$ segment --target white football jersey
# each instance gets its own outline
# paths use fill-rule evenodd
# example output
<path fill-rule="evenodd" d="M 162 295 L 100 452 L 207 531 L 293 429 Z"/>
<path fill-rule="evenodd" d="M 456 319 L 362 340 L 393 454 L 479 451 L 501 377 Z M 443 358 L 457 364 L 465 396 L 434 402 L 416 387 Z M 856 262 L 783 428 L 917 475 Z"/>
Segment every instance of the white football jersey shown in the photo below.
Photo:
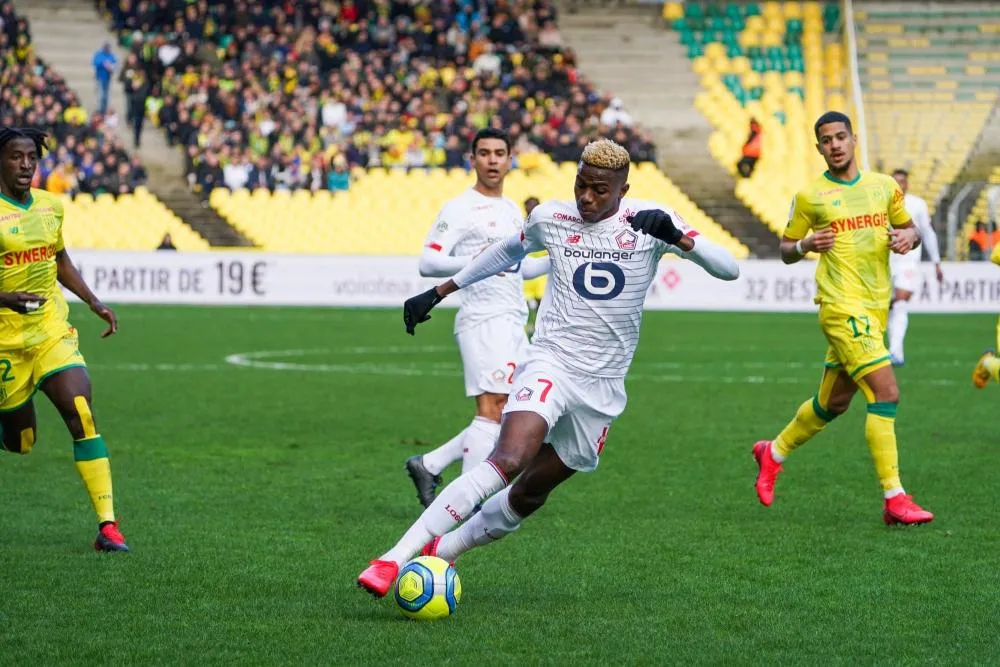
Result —
<path fill-rule="evenodd" d="M 656 274 L 659 260 L 667 251 L 683 256 L 683 251 L 653 237 L 633 230 L 626 219 L 641 210 L 658 209 L 669 213 L 677 226 L 690 236 L 698 236 L 674 211 L 657 203 L 625 198 L 615 216 L 596 223 L 583 223 L 574 202 L 550 201 L 536 207 L 530 215 L 522 236 L 522 243 L 526 251 L 548 250 L 551 263 L 547 288 L 537 316 L 536 331 L 531 344 L 532 354 L 544 351 L 569 368 L 594 376 L 605 377 L 623 377 L 627 372 L 638 343 L 642 312 L 647 291 Z"/>
<path fill-rule="evenodd" d="M 924 199 L 911 194 L 906 194 L 904 200 L 904 206 L 911 218 L 921 238 L 921 247 L 902 255 L 895 253 L 890 253 L 890 267 L 893 274 L 909 269 L 915 269 L 920 261 L 922 252 L 926 250 L 930 260 L 935 263 L 940 263 L 940 257 L 938 240 L 930 219 L 929 209 Z"/>
<path fill-rule="evenodd" d="M 444 205 L 426 239 L 425 247 L 448 255 L 473 257 L 495 242 L 519 232 L 523 226 L 523 217 L 517 204 L 505 197 L 489 197 L 470 188 Z M 462 290 L 462 298 L 454 329 L 456 334 L 496 317 L 507 317 L 523 326 L 527 320 L 528 310 L 523 291 L 523 281 L 519 273 L 513 272 L 490 277 Z"/>

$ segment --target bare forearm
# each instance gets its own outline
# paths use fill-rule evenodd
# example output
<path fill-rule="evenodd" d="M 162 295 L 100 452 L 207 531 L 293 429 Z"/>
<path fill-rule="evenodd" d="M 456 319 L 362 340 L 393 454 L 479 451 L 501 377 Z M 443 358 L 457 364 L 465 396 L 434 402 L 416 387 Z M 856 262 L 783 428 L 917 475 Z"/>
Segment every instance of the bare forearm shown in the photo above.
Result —
<path fill-rule="evenodd" d="M 786 264 L 793 264 L 798 262 L 804 257 L 804 253 L 800 253 L 798 246 L 797 248 L 798 241 L 794 240 L 789 240 L 783 239 L 780 243 L 780 253 L 782 261 Z"/>
<path fill-rule="evenodd" d="M 100 300 L 94 294 L 86 283 L 82 276 L 73 264 L 67 253 L 63 250 L 57 258 L 57 276 L 58 282 L 91 307 Z"/>

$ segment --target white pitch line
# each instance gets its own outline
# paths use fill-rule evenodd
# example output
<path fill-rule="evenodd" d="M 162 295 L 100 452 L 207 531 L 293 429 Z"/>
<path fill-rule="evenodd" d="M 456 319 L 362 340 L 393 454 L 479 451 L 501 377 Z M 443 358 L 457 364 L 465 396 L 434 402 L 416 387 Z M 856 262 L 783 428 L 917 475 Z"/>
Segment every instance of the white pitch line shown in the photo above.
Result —
<path fill-rule="evenodd" d="M 424 361 L 402 364 L 360 363 L 304 363 L 287 360 L 317 354 L 356 356 L 379 353 L 402 354 L 422 354 L 454 350 L 452 346 L 356 346 L 358 347 L 273 350 L 263 350 L 228 355 L 225 359 L 226 364 L 164 363 L 125 363 L 92 365 L 94 369 L 149 372 L 153 371 L 176 372 L 217 371 L 232 367 L 262 370 L 361 375 L 456 378 L 463 376 L 460 366 L 457 362 Z M 681 371 L 699 369 L 727 370 L 740 369 L 764 369 L 779 372 L 790 369 L 818 368 L 818 364 L 797 362 L 790 363 L 757 361 L 745 362 L 652 362 L 635 364 L 626 379 L 630 382 L 761 385 L 774 384 L 815 385 L 816 378 L 781 375 L 772 377 L 756 374 L 659 373 L 658 370 Z M 921 381 L 932 386 L 955 386 L 963 383 L 947 378 L 935 378 Z M 961 366 L 960 361 L 948 362 L 928 362 L 920 367 L 938 367 Z"/>

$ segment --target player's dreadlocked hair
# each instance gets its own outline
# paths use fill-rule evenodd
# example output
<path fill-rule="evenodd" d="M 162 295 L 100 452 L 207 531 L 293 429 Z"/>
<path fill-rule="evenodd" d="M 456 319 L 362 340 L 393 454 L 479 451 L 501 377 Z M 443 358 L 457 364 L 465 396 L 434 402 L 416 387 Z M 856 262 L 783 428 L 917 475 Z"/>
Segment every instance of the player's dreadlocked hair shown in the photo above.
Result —
<path fill-rule="evenodd" d="M 38 156 L 41 157 L 46 149 L 46 144 L 48 136 L 45 132 L 34 128 L 19 128 L 0 126 L 0 152 L 11 141 L 15 139 L 27 139 L 33 141 L 38 152 Z"/>
<path fill-rule="evenodd" d="M 581 163 L 590 166 L 615 171 L 628 170 L 630 163 L 630 156 L 627 150 L 622 146 L 610 139 L 603 138 L 588 143 L 582 152 Z"/>

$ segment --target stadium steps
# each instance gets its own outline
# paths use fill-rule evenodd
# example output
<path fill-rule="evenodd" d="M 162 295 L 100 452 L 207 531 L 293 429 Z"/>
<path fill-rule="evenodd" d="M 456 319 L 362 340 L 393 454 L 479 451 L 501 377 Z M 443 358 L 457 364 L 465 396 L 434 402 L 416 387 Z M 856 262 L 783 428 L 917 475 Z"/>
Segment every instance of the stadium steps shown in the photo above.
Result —
<path fill-rule="evenodd" d="M 65 80 L 70 89 L 76 93 L 85 109 L 92 114 L 97 108 L 98 98 L 93 68 L 91 63 L 94 52 L 106 42 L 112 42 L 120 65 L 124 62 L 126 53 L 118 46 L 115 38 L 88 0 L 15 0 L 17 11 L 25 15 L 31 23 L 33 41 L 37 54 L 54 68 Z M 117 111 L 121 120 L 118 130 L 129 150 L 140 155 L 149 170 L 154 168 L 176 174 L 178 178 L 183 178 L 183 162 L 167 144 L 160 131 L 147 122 L 141 138 L 141 148 L 137 150 L 133 141 L 132 133 L 125 120 L 127 106 L 123 86 L 117 81 L 117 71 L 112 84 L 109 105 Z"/>
<path fill-rule="evenodd" d="M 151 188 L 155 195 L 191 227 L 207 240 L 212 247 L 252 247 L 256 244 L 231 225 L 211 207 L 203 204 L 199 197 L 182 185 L 180 186 L 163 186 Z"/>
<path fill-rule="evenodd" d="M 611 90 L 623 100 L 624 106 L 637 122 L 652 132 L 658 149 L 658 164 L 668 177 L 706 213 L 747 245 L 756 257 L 772 257 L 777 255 L 777 238 L 734 195 L 734 179 L 718 166 L 708 149 L 709 137 L 713 128 L 694 106 L 694 99 L 699 90 L 699 81 L 688 65 L 685 50 L 674 35 L 665 35 L 660 26 L 658 7 L 645 6 L 613 8 L 584 6 L 576 13 L 564 13 L 560 18 L 560 29 L 566 42 L 576 53 L 580 70 L 601 90 Z"/>
<path fill-rule="evenodd" d="M 105 42 L 113 43 L 120 64 L 124 62 L 125 54 L 90 0 L 16 0 L 16 10 L 27 17 L 31 23 L 33 40 L 37 53 L 63 77 L 88 111 L 93 113 L 97 106 L 97 92 L 91 60 L 94 52 Z M 118 111 L 121 119 L 119 130 L 129 151 L 140 154 L 149 175 L 149 189 L 179 216 L 213 245 L 248 246 L 253 244 L 231 227 L 211 209 L 202 207 L 199 199 L 186 189 L 181 152 L 167 144 L 164 134 L 147 121 L 142 134 L 140 148 L 135 146 L 131 131 L 125 122 L 126 101 L 124 91 L 116 76 L 113 80 L 110 105 Z"/>

